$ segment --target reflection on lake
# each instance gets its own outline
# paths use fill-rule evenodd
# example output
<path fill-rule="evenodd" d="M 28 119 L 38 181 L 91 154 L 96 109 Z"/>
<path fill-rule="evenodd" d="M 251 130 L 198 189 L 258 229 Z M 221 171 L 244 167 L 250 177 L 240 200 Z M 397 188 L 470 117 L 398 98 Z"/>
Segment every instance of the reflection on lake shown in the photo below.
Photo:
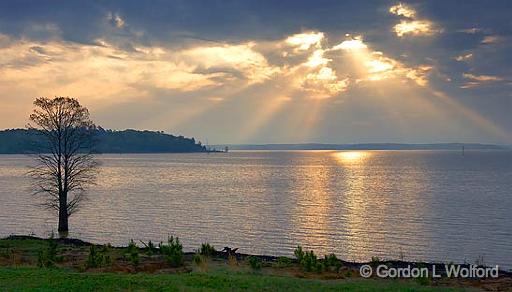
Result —
<path fill-rule="evenodd" d="M 201 242 L 208 241 L 218 247 L 227 245 L 237 247 L 244 253 L 292 255 L 294 246 L 300 244 L 321 254 L 333 252 L 347 260 L 368 260 L 373 256 L 384 258 L 398 258 L 401 252 L 410 260 L 470 262 L 483 255 L 485 262 L 512 268 L 512 151 L 466 151 L 465 157 L 456 151 L 294 151 L 258 152 L 247 151 L 214 154 L 174 154 L 100 155 L 101 173 L 81 211 L 71 218 L 71 236 L 94 242 L 125 244 L 131 239 L 161 241 L 171 234 L 179 235 L 188 251 L 197 248 Z M 33 233 L 44 236 L 56 228 L 56 218 L 32 204 L 25 175 L 31 159 L 16 155 L 0 155 L 0 235 Z"/>

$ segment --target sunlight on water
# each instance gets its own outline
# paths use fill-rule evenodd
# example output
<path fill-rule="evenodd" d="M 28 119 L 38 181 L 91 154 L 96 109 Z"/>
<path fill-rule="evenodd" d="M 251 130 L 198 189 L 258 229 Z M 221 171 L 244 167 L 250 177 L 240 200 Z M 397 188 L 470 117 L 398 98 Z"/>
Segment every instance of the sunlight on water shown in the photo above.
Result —
<path fill-rule="evenodd" d="M 330 228 L 329 219 L 331 214 L 328 181 L 330 169 L 324 165 L 316 165 L 314 166 L 308 166 L 297 168 L 297 188 L 298 192 L 296 210 L 294 213 L 295 229 L 304 231 L 297 240 L 307 246 L 327 245 L 329 243 L 323 233 Z"/>
<path fill-rule="evenodd" d="M 367 151 L 344 151 L 342 152 L 336 152 L 333 154 L 339 162 L 343 164 L 343 165 L 350 164 L 364 163 L 371 155 L 371 152 Z"/>

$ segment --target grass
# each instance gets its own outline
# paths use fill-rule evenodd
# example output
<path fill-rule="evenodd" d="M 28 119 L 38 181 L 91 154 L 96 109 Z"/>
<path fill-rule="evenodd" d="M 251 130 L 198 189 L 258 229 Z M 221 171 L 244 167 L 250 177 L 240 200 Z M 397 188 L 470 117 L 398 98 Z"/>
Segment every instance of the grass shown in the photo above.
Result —
<path fill-rule="evenodd" d="M 156 275 L 148 274 L 86 273 L 81 273 L 66 269 L 59 268 L 53 269 L 42 269 L 33 267 L 5 268 L 0 268 L 0 290 L 5 291 L 102 291 L 206 291 L 210 290 L 221 291 L 243 290 L 276 291 L 290 290 L 297 291 L 424 291 L 432 291 L 434 287 L 424 287 L 410 281 L 360 279 L 337 281 L 332 281 L 270 276 L 222 270 L 210 273 L 196 273 Z M 457 291 L 454 289 L 442 288 L 442 291 Z"/>
<path fill-rule="evenodd" d="M 25 253 L 32 253 L 36 255 L 38 251 L 42 248 L 46 247 L 49 244 L 45 240 L 41 240 L 33 239 L 29 240 L 21 239 L 8 239 L 10 240 L 0 239 L 0 250 L 13 249 Z"/>

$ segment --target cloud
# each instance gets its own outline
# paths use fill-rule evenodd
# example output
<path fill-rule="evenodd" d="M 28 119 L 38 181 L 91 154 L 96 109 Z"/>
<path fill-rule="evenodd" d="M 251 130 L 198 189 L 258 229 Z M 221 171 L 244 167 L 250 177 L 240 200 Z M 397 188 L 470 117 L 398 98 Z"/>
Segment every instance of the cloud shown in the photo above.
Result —
<path fill-rule="evenodd" d="M 460 88 L 466 89 L 478 87 L 484 85 L 501 81 L 502 81 L 506 80 L 502 77 L 491 75 L 478 75 L 470 73 L 462 73 L 463 77 L 470 81 L 463 83 L 460 87 Z"/>
<path fill-rule="evenodd" d="M 427 65 L 421 65 L 414 68 L 407 69 L 406 72 L 406 77 L 410 79 L 415 81 L 418 85 L 423 86 L 427 86 L 428 82 L 428 75 L 434 67 Z"/>
<path fill-rule="evenodd" d="M 352 50 L 363 49 L 367 48 L 367 45 L 363 43 L 362 38 L 361 36 L 356 36 L 356 37 L 352 39 L 346 40 L 337 45 L 332 48 L 332 50 Z"/>
<path fill-rule="evenodd" d="M 463 77 L 470 80 L 482 82 L 498 81 L 502 81 L 505 79 L 503 78 L 498 76 L 488 75 L 476 75 L 469 73 L 463 73 Z"/>
<path fill-rule="evenodd" d="M 134 51 L 121 50 L 104 41 L 100 41 L 101 46 L 76 44 L 62 41 L 43 43 L 21 40 L 0 49 L 0 76 L 3 82 L 0 88 L 13 87 L 39 95 L 66 94 L 94 100 L 101 99 L 108 103 L 123 102 L 130 99 L 144 98 L 147 89 L 156 88 L 184 92 L 203 90 L 210 88 L 230 87 L 235 90 L 261 82 L 271 77 L 277 68 L 268 65 L 262 55 L 252 50 L 252 44 L 246 44 L 215 46 L 202 46 L 176 51 L 160 47 L 136 47 Z"/>
<path fill-rule="evenodd" d="M 122 28 L 125 26 L 125 22 L 118 13 L 114 13 L 110 12 L 107 15 L 107 20 L 116 27 L 118 28 Z"/>
<path fill-rule="evenodd" d="M 464 54 L 454 57 L 455 60 L 460 62 L 467 61 L 473 59 L 473 54 L 471 53 L 466 53 L 468 54 Z"/>
<path fill-rule="evenodd" d="M 389 12 L 398 16 L 404 17 L 408 20 L 401 20 L 397 25 L 393 26 L 393 30 L 398 37 L 403 37 L 407 35 L 417 36 L 430 35 L 440 32 L 434 28 L 434 25 L 431 21 L 423 19 L 418 19 L 416 11 L 410 7 L 404 4 L 400 3 L 390 7 Z"/>
<path fill-rule="evenodd" d="M 214 96 L 216 102 L 228 100 L 235 94 L 257 85 L 265 87 L 278 86 L 280 95 L 292 98 L 330 98 L 338 96 L 364 81 L 369 82 L 387 79 L 413 80 L 419 85 L 425 85 L 427 72 L 414 67 L 408 67 L 391 57 L 370 49 L 361 36 L 351 36 L 331 47 L 327 45 L 327 40 L 323 32 L 311 31 L 288 36 L 276 41 L 250 41 L 235 43 L 210 43 L 198 42 L 181 49 L 172 49 L 161 46 L 132 45 L 127 50 L 104 39 L 97 39 L 94 45 L 80 44 L 60 40 L 42 42 L 19 39 L 14 41 L 6 37 L 1 41 L 7 44 L 0 48 L 0 72 L 4 87 L 16 85 L 26 91 L 50 96 L 63 93 L 97 101 L 110 97 L 108 103 L 122 102 L 139 98 L 151 99 L 151 92 L 156 89 L 174 92 L 204 92 L 206 96 Z"/>
<path fill-rule="evenodd" d="M 332 51 L 336 51 L 340 50 L 351 56 L 353 67 L 350 69 L 352 84 L 362 84 L 365 82 L 370 82 L 379 81 L 387 79 L 392 79 L 404 81 L 411 80 L 416 84 L 422 86 L 426 86 L 428 82 L 428 75 L 433 66 L 421 65 L 414 67 L 410 67 L 395 59 L 389 56 L 380 51 L 374 51 L 364 42 L 362 36 L 350 37 L 348 39 L 327 50 Z"/>
<path fill-rule="evenodd" d="M 13 87 L 39 95 L 51 95 L 64 93 L 90 100 L 108 99 L 108 103 L 125 102 L 131 99 L 151 98 L 150 92 L 155 89 L 168 90 L 176 92 L 205 92 L 216 98 L 207 100 L 219 102 L 228 99 L 231 95 L 258 84 L 282 82 L 279 86 L 299 96 L 311 98 L 328 98 L 346 90 L 348 85 L 348 78 L 338 78 L 335 70 L 329 66 L 331 59 L 325 57 L 320 42 L 324 37 L 322 33 L 298 34 L 269 44 L 275 50 L 287 50 L 282 44 L 291 45 L 292 53 L 298 48 L 297 55 L 280 56 L 282 65 L 269 64 L 268 57 L 258 50 L 260 45 L 253 41 L 233 44 L 196 44 L 180 50 L 174 50 L 157 46 L 134 46 L 129 50 L 124 50 L 102 39 L 96 40 L 97 45 L 86 45 L 63 41 L 41 42 L 25 40 L 12 41 L 7 37 L 2 37 L 2 42 L 7 44 L 0 48 L 0 76 L 3 82 L 0 88 Z M 274 76 L 283 81 L 271 81 Z"/>
<path fill-rule="evenodd" d="M 420 65 L 416 67 L 409 67 L 395 59 L 379 51 L 373 51 L 364 41 L 362 35 L 352 36 L 347 34 L 345 40 L 331 47 L 325 45 L 325 35 L 317 42 L 307 42 L 316 49 L 310 49 L 305 62 L 294 65 L 282 70 L 290 77 L 290 84 L 297 84 L 308 97 L 323 99 L 336 96 L 349 91 L 351 87 L 364 86 L 369 83 L 387 79 L 404 81 L 411 80 L 417 85 L 426 86 L 428 82 L 428 75 L 432 67 L 425 65 Z M 293 58 L 292 54 L 284 54 L 284 58 Z M 344 72 L 340 76 L 339 72 Z"/>
<path fill-rule="evenodd" d="M 412 8 L 409 6 L 405 4 L 399 3 L 399 4 L 392 6 L 389 8 L 389 12 L 396 15 L 401 16 L 403 16 L 409 18 L 414 18 L 416 15 L 416 11 Z"/>
<path fill-rule="evenodd" d="M 485 36 L 481 42 L 483 44 L 494 44 L 499 43 L 503 41 L 503 37 L 496 35 L 488 35 L 490 36 Z"/>
<path fill-rule="evenodd" d="M 475 28 L 471 28 L 459 30 L 457 31 L 460 32 L 471 34 L 475 34 L 483 31 L 483 29 L 479 28 L 477 28 L 473 27 Z"/>
<path fill-rule="evenodd" d="M 393 29 L 397 36 L 402 37 L 406 35 L 412 35 L 416 36 L 425 35 L 431 35 L 437 32 L 433 27 L 432 23 L 430 21 L 422 20 L 417 20 L 409 21 L 403 20 L 394 26 Z"/>
<path fill-rule="evenodd" d="M 294 47 L 296 47 L 296 50 L 301 51 L 307 50 L 311 48 L 312 46 L 317 48 L 320 46 L 321 42 L 324 38 L 324 34 L 321 32 L 308 32 L 310 33 L 305 33 L 295 34 L 291 36 L 286 39 L 286 43 Z"/>
<path fill-rule="evenodd" d="M 246 44 L 233 45 L 211 46 L 202 46 L 188 49 L 180 53 L 178 60 L 182 60 L 191 64 L 194 64 L 197 68 L 209 70 L 209 73 L 218 72 L 225 72 L 222 68 L 231 68 L 239 72 L 243 77 L 247 79 L 249 84 L 258 83 L 270 78 L 272 74 L 277 73 L 279 69 L 268 64 L 266 58 L 261 54 L 253 50 L 255 43 L 244 43 Z"/>
<path fill-rule="evenodd" d="M 329 59 L 324 57 L 325 51 L 322 49 L 317 49 L 310 55 L 307 61 L 306 65 L 310 67 L 316 67 L 326 65 L 332 60 Z"/>
<path fill-rule="evenodd" d="M 289 36 L 282 41 L 271 44 L 272 50 L 282 50 L 282 53 L 278 54 L 282 60 L 274 60 L 282 65 L 280 72 L 284 81 L 281 87 L 286 91 L 295 92 L 295 96 L 316 99 L 324 99 L 334 97 L 347 90 L 349 83 L 349 79 L 344 76 L 338 76 L 336 70 L 331 67 L 333 60 L 324 55 L 332 50 L 332 49 L 325 46 L 325 33 L 312 31 Z M 287 50 L 291 45 L 292 51 Z"/>
<path fill-rule="evenodd" d="M 317 72 L 307 74 L 301 84 L 303 90 L 309 93 L 311 97 L 318 98 L 328 98 L 347 90 L 349 83 L 349 78 L 339 80 L 334 70 L 328 67 L 323 67 Z"/>
<path fill-rule="evenodd" d="M 420 86 L 426 86 L 428 83 L 428 75 L 432 69 L 432 66 L 424 65 L 420 65 L 416 67 L 408 67 L 394 59 L 385 56 L 380 52 L 374 52 L 371 59 L 364 63 L 368 71 L 368 80 L 375 81 L 386 79 L 411 80 L 416 84 Z"/>

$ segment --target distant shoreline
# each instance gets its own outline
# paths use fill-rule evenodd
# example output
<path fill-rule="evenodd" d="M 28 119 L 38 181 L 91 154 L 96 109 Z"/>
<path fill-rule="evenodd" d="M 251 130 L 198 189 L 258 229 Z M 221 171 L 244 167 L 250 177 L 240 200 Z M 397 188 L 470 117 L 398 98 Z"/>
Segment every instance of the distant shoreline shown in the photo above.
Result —
<path fill-rule="evenodd" d="M 421 144 L 391 143 L 375 143 L 353 144 L 334 144 L 312 143 L 302 143 L 300 144 L 222 144 L 210 146 L 213 148 L 222 148 L 227 147 L 231 150 L 457 150 L 462 151 L 462 149 L 467 150 L 512 150 L 512 146 L 508 145 L 485 144 L 475 143 L 443 143 Z"/>
<path fill-rule="evenodd" d="M 213 150 L 203 145 L 193 138 L 188 138 L 181 135 L 177 136 L 157 131 L 141 131 L 128 129 L 120 131 L 108 130 L 98 127 L 94 132 L 94 147 L 92 147 L 93 152 L 98 153 L 111 153 L 115 154 L 122 153 L 191 153 L 210 152 Z M 49 151 L 47 143 L 40 131 L 24 129 L 9 129 L 7 130 L 0 130 L 0 154 L 25 154 L 44 153 Z"/>

